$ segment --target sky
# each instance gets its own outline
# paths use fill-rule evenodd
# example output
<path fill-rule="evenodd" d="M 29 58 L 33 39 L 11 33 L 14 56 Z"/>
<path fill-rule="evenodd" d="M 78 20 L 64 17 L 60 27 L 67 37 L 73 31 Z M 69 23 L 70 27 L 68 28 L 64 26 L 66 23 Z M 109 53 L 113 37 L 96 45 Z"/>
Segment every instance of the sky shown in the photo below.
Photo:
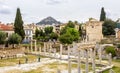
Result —
<path fill-rule="evenodd" d="M 19 7 L 21 11 L 22 17 L 25 24 L 34 23 L 36 23 L 45 18 L 49 16 L 51 16 L 57 20 L 62 22 L 66 22 L 70 20 L 74 21 L 83 22 L 87 21 L 90 17 L 95 18 L 99 20 L 101 9 L 101 7 L 104 7 L 108 18 L 110 18 L 114 20 L 117 20 L 120 16 L 120 0 L 0 0 L 0 21 L 3 23 L 13 23 L 15 19 L 16 11 L 17 8 Z"/>

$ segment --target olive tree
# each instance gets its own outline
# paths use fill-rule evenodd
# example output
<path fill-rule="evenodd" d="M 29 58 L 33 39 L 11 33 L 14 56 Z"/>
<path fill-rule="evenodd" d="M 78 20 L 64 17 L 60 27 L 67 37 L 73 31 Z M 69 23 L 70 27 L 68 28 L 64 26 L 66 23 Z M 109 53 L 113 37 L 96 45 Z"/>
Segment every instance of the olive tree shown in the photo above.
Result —
<path fill-rule="evenodd" d="M 6 33 L 0 31 L 0 45 L 6 44 L 5 43 L 6 37 Z"/>
<path fill-rule="evenodd" d="M 17 34 L 17 33 L 12 34 L 11 37 L 10 35 L 8 39 L 8 43 L 13 45 L 13 49 L 15 44 L 19 44 L 21 42 L 22 38 L 22 37 Z"/>

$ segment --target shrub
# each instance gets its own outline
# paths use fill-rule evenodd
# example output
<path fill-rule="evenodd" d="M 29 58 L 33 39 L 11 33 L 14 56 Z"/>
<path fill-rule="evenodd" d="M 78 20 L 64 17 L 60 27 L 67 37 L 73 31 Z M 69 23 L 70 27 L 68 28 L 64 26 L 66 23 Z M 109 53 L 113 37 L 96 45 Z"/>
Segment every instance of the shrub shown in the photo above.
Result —
<path fill-rule="evenodd" d="M 120 48 L 120 44 L 117 44 L 117 48 Z"/>
<path fill-rule="evenodd" d="M 107 54 L 111 53 L 113 58 L 115 55 L 116 57 L 115 47 L 111 46 L 107 46 L 106 45 L 105 50 Z"/>

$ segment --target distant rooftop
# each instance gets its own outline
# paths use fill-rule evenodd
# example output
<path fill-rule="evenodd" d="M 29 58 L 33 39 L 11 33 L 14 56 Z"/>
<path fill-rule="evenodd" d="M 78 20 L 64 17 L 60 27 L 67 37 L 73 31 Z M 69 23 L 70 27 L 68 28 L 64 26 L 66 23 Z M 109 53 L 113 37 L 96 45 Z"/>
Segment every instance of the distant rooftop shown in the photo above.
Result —
<path fill-rule="evenodd" d="M 13 31 L 13 29 L 14 31 L 13 26 L 11 26 L 0 23 L 0 30 L 5 31 Z"/>

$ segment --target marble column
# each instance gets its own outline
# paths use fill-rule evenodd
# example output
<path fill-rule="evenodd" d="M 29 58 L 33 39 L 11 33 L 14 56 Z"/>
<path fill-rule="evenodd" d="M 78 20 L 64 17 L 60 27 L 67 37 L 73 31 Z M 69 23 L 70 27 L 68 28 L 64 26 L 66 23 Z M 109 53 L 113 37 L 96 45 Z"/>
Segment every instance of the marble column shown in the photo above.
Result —
<path fill-rule="evenodd" d="M 99 62 L 101 65 L 102 57 L 102 47 L 100 45 L 99 52 Z"/>
<path fill-rule="evenodd" d="M 71 65 L 70 54 L 70 46 L 68 46 L 68 73 L 71 73 Z"/>
<path fill-rule="evenodd" d="M 46 53 L 46 43 L 44 41 L 44 49 L 43 47 L 44 51 L 44 56 Z"/>
<path fill-rule="evenodd" d="M 78 73 L 81 73 L 81 68 L 80 67 L 81 63 L 80 58 L 80 51 L 78 51 Z"/>
<path fill-rule="evenodd" d="M 47 53 L 47 43 L 45 43 L 45 53 Z"/>
<path fill-rule="evenodd" d="M 84 58 L 84 51 L 82 49 L 80 52 L 81 55 L 80 55 L 83 60 Z"/>
<path fill-rule="evenodd" d="M 72 60 L 68 59 L 68 73 L 71 73 L 71 61 Z"/>
<path fill-rule="evenodd" d="M 62 48 L 63 48 L 62 44 L 60 44 L 60 59 L 62 59 Z"/>
<path fill-rule="evenodd" d="M 85 50 L 86 57 L 85 68 L 85 73 L 88 73 L 89 71 L 89 67 L 88 56 L 88 50 Z"/>
<path fill-rule="evenodd" d="M 70 46 L 66 47 L 68 48 L 68 60 L 70 57 Z"/>
<path fill-rule="evenodd" d="M 111 66 L 112 62 L 112 54 L 110 52 L 108 56 L 109 62 L 109 66 Z"/>
<path fill-rule="evenodd" d="M 54 50 L 54 56 L 56 59 L 56 47 Z"/>
<path fill-rule="evenodd" d="M 93 59 L 93 52 L 91 47 L 90 49 L 90 59 L 91 63 Z"/>
<path fill-rule="evenodd" d="M 50 51 L 51 50 L 50 46 L 51 48 L 50 44 L 52 43 L 49 43 L 49 48 L 48 53 L 49 51 L 49 57 L 50 55 Z"/>
<path fill-rule="evenodd" d="M 51 56 L 52 47 L 52 43 L 50 43 L 50 54 Z"/>
<path fill-rule="evenodd" d="M 109 66 L 113 65 L 112 64 L 112 54 L 110 52 L 108 55 L 109 62 Z M 113 73 L 111 68 L 109 71 L 109 73 Z"/>
<path fill-rule="evenodd" d="M 33 46 L 32 45 L 33 43 L 31 39 L 31 53 L 33 50 Z"/>
<path fill-rule="evenodd" d="M 35 52 L 37 52 L 37 49 L 36 40 L 34 40 L 35 50 L 34 48 Z"/>
<path fill-rule="evenodd" d="M 94 49 L 92 49 L 92 53 L 93 51 L 92 56 L 92 69 L 95 73 L 95 58 L 96 50 Z"/>
<path fill-rule="evenodd" d="M 41 53 L 42 52 L 41 49 L 41 45 L 39 48 L 39 52 Z"/>

